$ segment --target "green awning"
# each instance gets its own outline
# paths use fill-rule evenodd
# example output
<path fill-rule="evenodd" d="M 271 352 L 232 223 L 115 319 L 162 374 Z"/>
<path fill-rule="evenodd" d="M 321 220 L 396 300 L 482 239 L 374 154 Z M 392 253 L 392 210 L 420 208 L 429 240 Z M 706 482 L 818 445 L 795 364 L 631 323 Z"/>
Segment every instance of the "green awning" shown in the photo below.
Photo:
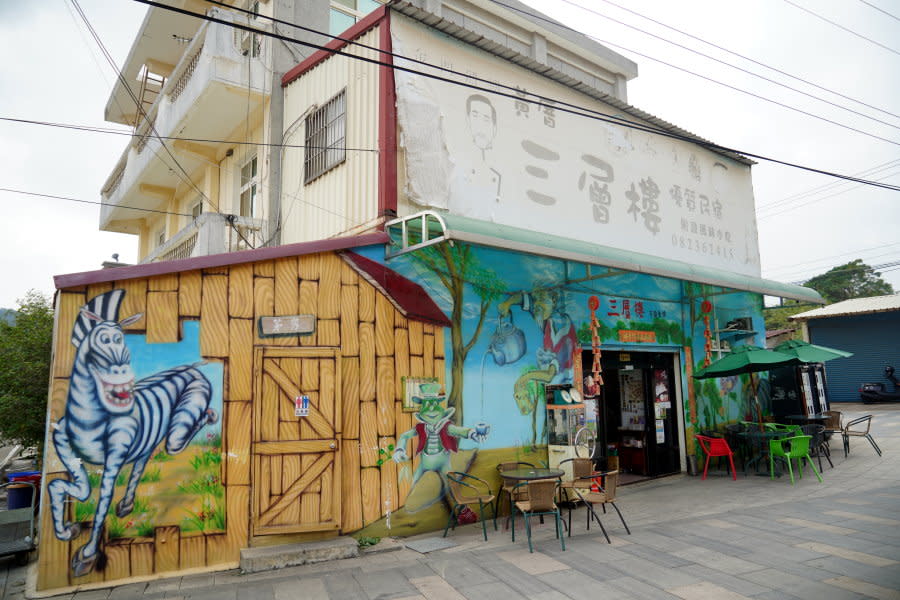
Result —
<path fill-rule="evenodd" d="M 736 273 L 729 271 L 596 244 L 460 216 L 427 211 L 393 220 L 385 225 L 391 241 L 385 254 L 390 258 L 444 241 L 455 241 L 555 258 L 570 261 L 683 280 L 726 288 L 819 304 L 826 304 L 820 294 L 811 288 Z"/>

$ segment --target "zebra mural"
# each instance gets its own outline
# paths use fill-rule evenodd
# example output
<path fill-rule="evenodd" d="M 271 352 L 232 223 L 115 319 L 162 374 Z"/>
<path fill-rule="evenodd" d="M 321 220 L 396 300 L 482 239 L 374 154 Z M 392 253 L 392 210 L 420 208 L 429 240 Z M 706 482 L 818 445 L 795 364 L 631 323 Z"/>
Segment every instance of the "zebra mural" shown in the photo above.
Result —
<path fill-rule="evenodd" d="M 51 425 L 54 446 L 61 461 L 70 475 L 69 479 L 54 479 L 48 485 L 55 535 L 63 541 L 76 538 L 80 532 L 80 524 L 65 522 L 66 495 L 83 502 L 90 496 L 92 490 L 84 463 L 102 466 L 97 504 L 89 540 L 72 556 L 71 567 L 76 577 L 91 573 L 102 554 L 99 544 L 104 524 L 113 496 L 116 478 L 125 465 L 133 464 L 123 498 L 116 504 L 115 513 L 120 518 L 130 514 L 134 507 L 136 489 L 149 459 L 158 445 L 164 440 L 166 453 L 175 454 L 183 451 L 203 426 L 217 422 L 219 416 L 210 406 L 212 388 L 208 379 L 193 365 L 183 365 L 160 372 L 136 382 L 122 328 L 144 317 L 139 313 L 118 321 L 119 310 L 125 291 L 117 289 L 95 297 L 83 306 L 74 324 L 71 341 L 77 349 L 72 371 L 64 417 Z"/>

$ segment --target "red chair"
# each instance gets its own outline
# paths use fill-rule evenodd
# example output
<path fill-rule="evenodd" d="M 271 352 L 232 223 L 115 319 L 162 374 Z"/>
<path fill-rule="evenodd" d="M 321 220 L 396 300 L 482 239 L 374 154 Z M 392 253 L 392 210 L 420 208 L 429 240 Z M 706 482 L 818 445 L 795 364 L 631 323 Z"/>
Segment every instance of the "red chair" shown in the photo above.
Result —
<path fill-rule="evenodd" d="M 731 469 L 733 479 L 736 480 L 736 472 L 733 460 L 733 453 L 726 440 L 722 438 L 716 438 L 700 435 L 694 435 L 706 455 L 706 459 L 702 479 L 706 480 L 709 462 L 712 457 L 722 457 L 727 456 Z"/>

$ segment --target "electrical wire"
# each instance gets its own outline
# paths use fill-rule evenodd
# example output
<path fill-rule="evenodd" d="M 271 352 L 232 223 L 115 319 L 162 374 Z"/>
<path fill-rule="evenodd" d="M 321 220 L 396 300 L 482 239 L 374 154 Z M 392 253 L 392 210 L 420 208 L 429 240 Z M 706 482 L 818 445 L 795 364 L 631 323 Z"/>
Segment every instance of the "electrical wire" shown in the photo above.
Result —
<path fill-rule="evenodd" d="M 859 0 L 864 4 L 884 14 L 889 17 L 894 19 L 900 22 L 900 18 L 875 5 L 865 0 Z"/>
<path fill-rule="evenodd" d="M 181 179 L 192 187 L 214 208 L 216 213 L 222 214 L 217 203 L 207 196 L 193 181 L 190 176 L 162 139 L 158 137 L 159 133 L 156 128 L 155 124 L 144 109 L 141 100 L 137 97 L 126 79 L 90 22 L 77 0 L 70 0 L 106 59 L 115 72 L 118 80 L 134 103 L 138 112 L 148 125 L 148 129 L 159 139 L 160 144 L 165 151 L 184 176 L 176 174 Z M 228 223 L 237 234 L 250 248 L 254 247 L 235 224 L 233 219 L 227 219 Z M 164 160 L 157 154 L 156 150 L 151 148 L 156 156 L 165 164 Z"/>
<path fill-rule="evenodd" d="M 138 137 L 130 130 L 83 125 L 25 119 L 9 117 L 0 117 L 0 121 L 28 124 L 99 133 L 112 134 L 131 137 Z M 266 147 L 277 147 L 303 149 L 324 149 L 328 147 L 306 145 L 288 144 L 277 144 L 273 143 L 218 139 L 197 138 L 174 136 L 161 136 L 154 136 L 166 140 L 188 141 L 202 143 L 215 143 L 229 145 L 244 145 Z M 378 153 L 378 149 L 364 148 L 344 148 L 348 151 Z"/>
<path fill-rule="evenodd" d="M 780 86 L 792 91 L 856 115 L 899 130 L 900 126 L 871 116 L 791 86 L 702 52 L 617 19 L 569 0 L 560 0 L 565 3 L 595 15 L 644 34 L 705 58 L 778 86 Z M 497 0 L 491 2 L 510 8 L 514 8 Z"/>
<path fill-rule="evenodd" d="M 803 203 L 786 206 L 776 212 L 763 215 L 757 217 L 758 221 L 762 221 L 797 209 L 820 201 L 834 197 L 859 188 L 860 186 L 856 185 L 823 197 L 813 199 Z M 899 173 L 892 173 L 876 180 L 878 181 L 896 176 Z"/>
<path fill-rule="evenodd" d="M 900 146 L 900 141 L 892 140 L 833 120 L 766 97 L 720 81 L 699 73 L 626 47 L 608 40 L 584 34 L 575 29 L 562 25 L 562 27 L 578 33 L 598 42 L 661 64 L 671 68 L 694 76 L 709 82 L 798 113 L 881 141 Z M 490 1 L 509 8 L 511 10 L 558 25 L 556 21 L 538 14 L 532 13 L 495 0 Z M 743 153 L 750 157 L 750 153 Z M 135 0 L 141 2 L 146 0 Z"/>
<path fill-rule="evenodd" d="M 878 265 L 868 265 L 864 263 L 852 267 L 844 268 L 834 268 L 823 273 L 820 273 L 807 279 L 791 282 L 790 283 L 797 285 L 801 285 L 816 277 L 823 275 L 828 275 L 859 271 L 865 271 L 867 267 L 872 270 L 873 273 L 887 267 L 895 267 L 900 266 L 900 260 L 898 260 Z M 891 270 L 896 270 L 892 268 Z"/>
<path fill-rule="evenodd" d="M 833 21 L 811 10 L 797 4 L 790 0 L 782 0 L 785 2 L 813 16 L 855 36 L 891 52 L 900 56 L 900 52 L 863 35 Z"/>
<path fill-rule="evenodd" d="M 0 191 L 39 197 L 69 201 L 79 203 L 96 205 L 114 207 L 125 209 L 169 215 L 184 216 L 191 217 L 194 216 L 190 214 L 154 209 L 142 208 L 138 207 L 126 206 L 114 203 L 91 201 L 69 197 L 7 188 L 0 187 Z"/>
<path fill-rule="evenodd" d="M 541 105 L 542 101 L 522 97 L 494 89 L 487 88 L 398 65 L 372 58 L 350 54 L 339 50 L 242 25 L 225 21 L 212 16 L 190 11 L 151 0 L 133 0 L 137 2 L 216 23 L 237 28 L 323 51 L 333 55 L 338 55 L 408 73 L 414 74 L 455 85 L 485 92 L 532 104 Z M 749 152 L 741 151 L 693 137 L 639 125 L 631 122 L 624 122 L 609 115 L 600 116 L 590 109 L 582 107 L 578 110 L 573 110 L 560 106 L 554 106 L 555 110 L 594 120 L 621 125 L 626 127 L 692 143 L 719 152 L 726 152 L 738 154 L 804 170 L 900 192 L 900 186 L 867 181 L 852 177 Z"/>
<path fill-rule="evenodd" d="M 775 271 L 783 271 L 786 269 L 790 272 L 794 272 L 798 266 L 811 264 L 862 253 L 889 247 L 900 245 L 900 241 L 895 243 L 883 244 L 867 248 L 850 251 L 830 256 L 803 262 L 795 262 L 790 264 L 778 266 L 766 269 L 767 274 Z"/>
<path fill-rule="evenodd" d="M 811 188 L 805 191 L 799 192 L 778 200 L 757 205 L 757 211 L 766 210 L 777 207 L 790 201 L 812 195 L 822 192 L 829 191 L 835 188 L 847 184 L 842 181 L 836 181 Z M 884 170 L 900 165 L 900 159 L 896 159 L 852 174 L 857 177 L 869 176 Z"/>
<path fill-rule="evenodd" d="M 680 29 L 674 27 L 609 0 L 601 0 L 602 2 L 649 21 L 665 28 L 742 59 L 813 87 L 893 117 L 900 118 L 900 114 L 894 113 L 852 97 L 767 64 L 719 45 Z"/>

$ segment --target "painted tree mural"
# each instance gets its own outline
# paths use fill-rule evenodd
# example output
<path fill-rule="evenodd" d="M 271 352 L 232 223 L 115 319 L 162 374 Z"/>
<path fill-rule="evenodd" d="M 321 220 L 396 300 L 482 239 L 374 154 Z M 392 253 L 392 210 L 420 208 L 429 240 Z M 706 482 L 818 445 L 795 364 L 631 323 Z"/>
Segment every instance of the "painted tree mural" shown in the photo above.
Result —
<path fill-rule="evenodd" d="M 451 332 L 452 355 L 450 389 L 447 398 L 447 406 L 455 408 L 454 421 L 457 425 L 463 423 L 464 414 L 462 397 L 464 364 L 467 356 L 474 346 L 481 334 L 488 309 L 493 302 L 505 292 L 505 286 L 494 271 L 481 265 L 469 244 L 439 244 L 422 249 L 412 254 L 413 259 L 424 266 L 435 275 L 449 293 L 452 301 Z M 477 320 L 474 330 L 468 340 L 464 339 L 463 325 L 464 317 L 465 294 L 467 283 L 478 299 Z"/>

